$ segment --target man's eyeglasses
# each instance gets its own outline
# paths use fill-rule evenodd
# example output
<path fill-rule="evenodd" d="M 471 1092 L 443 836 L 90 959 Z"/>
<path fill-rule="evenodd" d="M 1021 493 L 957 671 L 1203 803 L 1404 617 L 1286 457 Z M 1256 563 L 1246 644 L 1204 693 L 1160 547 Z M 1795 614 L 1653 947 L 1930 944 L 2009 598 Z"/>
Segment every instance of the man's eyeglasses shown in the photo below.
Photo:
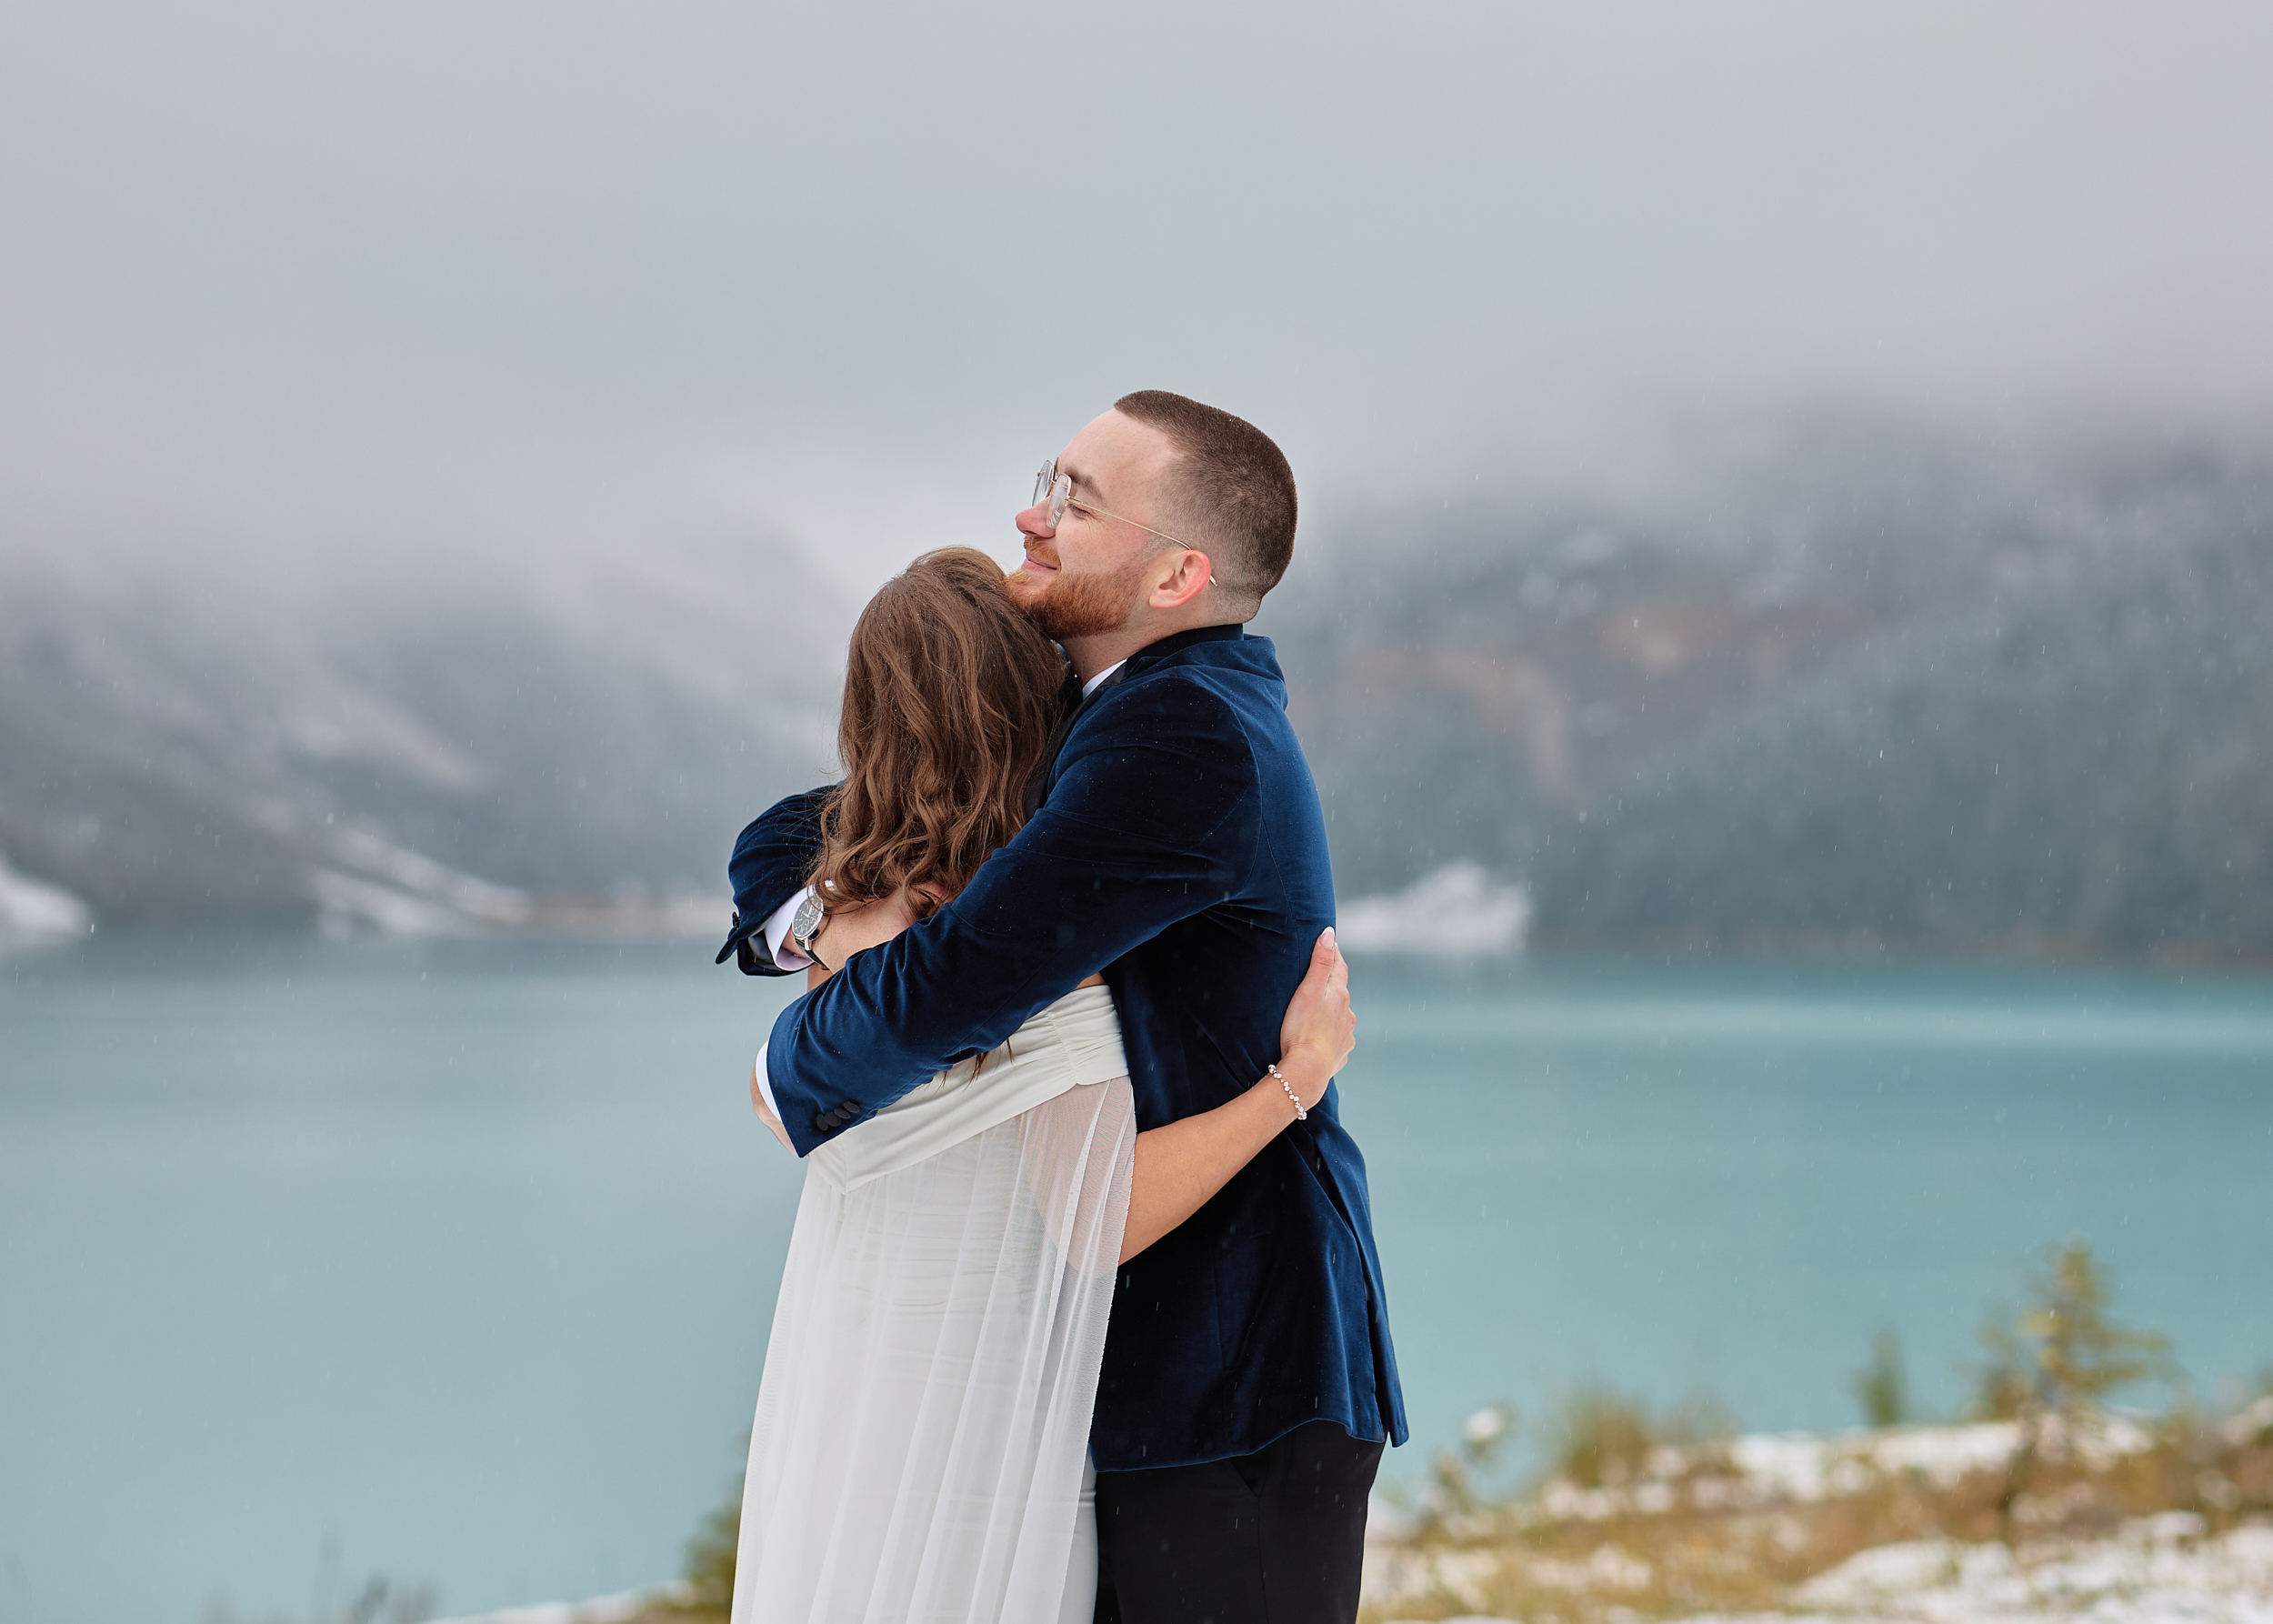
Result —
<path fill-rule="evenodd" d="M 1054 457 L 1037 471 L 1033 500 L 1034 505 L 1048 503 L 1048 525 L 1055 531 L 1068 506 L 1094 516 L 1115 519 L 1126 523 L 1177 546 L 1204 551 L 1173 536 L 1087 503 L 1073 499 L 1071 476 L 1058 472 Z"/>

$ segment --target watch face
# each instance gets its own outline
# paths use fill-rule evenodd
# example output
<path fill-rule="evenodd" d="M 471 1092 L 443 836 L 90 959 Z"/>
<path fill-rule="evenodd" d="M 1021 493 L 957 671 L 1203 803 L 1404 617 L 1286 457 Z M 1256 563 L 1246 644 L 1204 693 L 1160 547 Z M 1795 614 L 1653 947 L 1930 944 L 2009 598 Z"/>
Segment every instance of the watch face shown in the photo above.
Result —
<path fill-rule="evenodd" d="M 801 944 L 808 941 L 820 927 L 824 915 L 824 908 L 817 896 L 808 895 L 799 906 L 791 921 L 791 933 Z"/>

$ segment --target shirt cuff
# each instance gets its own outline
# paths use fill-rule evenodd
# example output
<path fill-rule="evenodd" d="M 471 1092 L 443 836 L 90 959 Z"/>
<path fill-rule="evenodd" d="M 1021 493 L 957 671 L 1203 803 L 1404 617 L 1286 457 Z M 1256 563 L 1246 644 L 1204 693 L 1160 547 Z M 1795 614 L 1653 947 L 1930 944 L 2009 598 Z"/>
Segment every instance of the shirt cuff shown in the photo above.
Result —
<path fill-rule="evenodd" d="M 815 893 L 809 885 L 791 898 L 766 918 L 760 929 L 776 968 L 786 971 L 806 967 L 814 961 L 808 957 L 788 942 L 790 927 L 797 908 Z"/>
<path fill-rule="evenodd" d="M 767 1051 L 770 1046 L 769 1042 L 762 1045 L 756 1055 L 754 1066 L 754 1076 L 757 1090 L 766 1108 L 778 1122 L 782 1118 L 771 1089 L 766 1063 Z"/>

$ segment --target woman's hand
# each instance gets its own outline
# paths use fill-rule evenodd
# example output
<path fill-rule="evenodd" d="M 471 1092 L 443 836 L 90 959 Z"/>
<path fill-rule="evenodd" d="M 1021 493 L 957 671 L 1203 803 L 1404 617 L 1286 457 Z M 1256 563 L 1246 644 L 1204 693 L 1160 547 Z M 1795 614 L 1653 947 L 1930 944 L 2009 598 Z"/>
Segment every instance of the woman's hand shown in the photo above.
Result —
<path fill-rule="evenodd" d="M 1280 1068 L 1306 1110 L 1317 1104 L 1332 1078 L 1346 1063 L 1355 1046 L 1356 1021 L 1347 989 L 1347 967 L 1329 927 L 1314 946 L 1310 966 L 1287 1009 L 1281 1029 Z"/>

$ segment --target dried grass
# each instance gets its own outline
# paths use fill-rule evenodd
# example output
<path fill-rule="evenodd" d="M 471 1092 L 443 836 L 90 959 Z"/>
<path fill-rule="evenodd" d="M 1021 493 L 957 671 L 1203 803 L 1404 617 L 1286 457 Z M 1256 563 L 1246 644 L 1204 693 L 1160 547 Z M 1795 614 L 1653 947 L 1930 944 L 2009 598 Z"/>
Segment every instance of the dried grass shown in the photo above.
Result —
<path fill-rule="evenodd" d="M 1652 1429 L 1644 1469 L 1617 1485 L 1583 1483 L 1562 1469 L 1503 1501 L 1414 1517 L 1408 1528 L 1376 1539 L 1368 1553 L 1367 1620 L 1443 1619 L 1477 1613 L 1575 1624 L 1793 1609 L 1795 1589 L 1867 1549 L 1918 1540 L 1998 1541 L 2014 1528 L 2020 1551 L 2106 1535 L 2135 1519 L 2175 1511 L 2195 1514 L 2209 1535 L 2273 1514 L 2273 1397 L 2235 1416 L 2048 1424 L 2039 1434 L 2027 1489 L 2013 1495 L 2011 1457 L 1968 1467 L 1894 1463 L 1921 1456 L 1958 1461 L 2016 1437 L 2010 1426 L 1889 1429 L 1827 1440 L 1735 1439 L 1723 1446 L 1669 1445 Z M 1551 1436 L 1577 1437 L 1599 1418 L 1598 1395 L 1590 1397 Z M 1611 1435 L 1624 1439 L 1635 1408 L 1628 1406 Z M 1579 1450 L 1566 1458 L 1587 1466 L 1595 1457 Z"/>

